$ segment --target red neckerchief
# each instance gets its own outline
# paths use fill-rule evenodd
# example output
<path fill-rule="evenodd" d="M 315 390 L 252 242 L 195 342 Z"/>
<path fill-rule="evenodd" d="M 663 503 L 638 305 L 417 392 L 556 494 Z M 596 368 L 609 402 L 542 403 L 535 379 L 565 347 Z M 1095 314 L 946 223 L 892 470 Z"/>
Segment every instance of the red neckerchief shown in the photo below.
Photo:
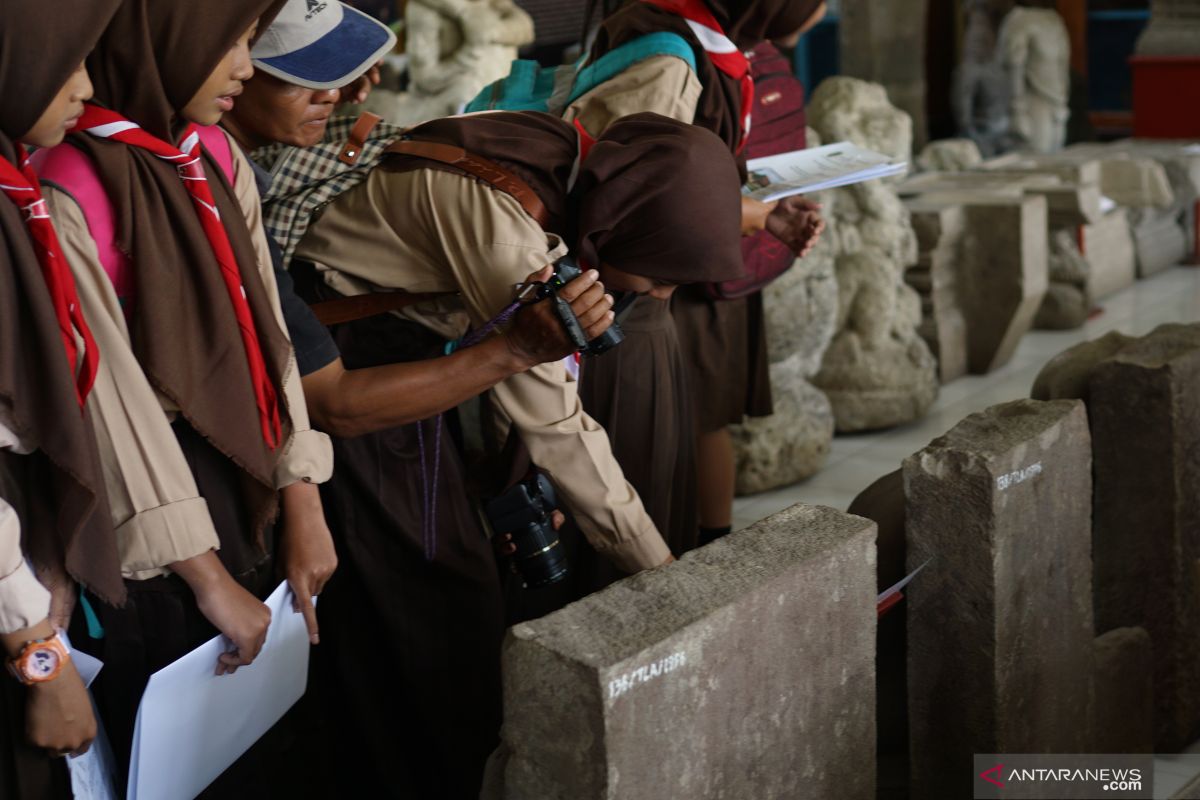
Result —
<path fill-rule="evenodd" d="M 98 369 L 99 351 L 83 315 L 74 279 L 49 214 L 36 174 L 30 165 L 28 154 L 18 143 L 17 152 L 20 168 L 0 157 L 0 189 L 21 211 L 30 234 L 53 305 L 68 362 L 74 375 L 78 402 L 82 408 L 94 383 Z M 83 340 L 84 348 L 81 363 L 75 334 Z"/>
<path fill-rule="evenodd" d="M 97 138 L 111 139 L 133 147 L 143 149 L 176 166 L 181 180 L 192 199 L 195 210 L 218 263 L 238 324 L 248 364 L 265 443 L 272 451 L 278 447 L 282 436 L 279 404 L 275 387 L 269 376 L 237 262 L 201 163 L 199 139 L 194 126 L 189 126 L 182 135 L 180 147 L 176 147 L 159 139 L 114 111 L 88 104 L 77 128 Z"/>
<path fill-rule="evenodd" d="M 681 17 L 686 20 L 693 33 L 704 48 L 707 55 L 717 69 L 731 78 L 740 82 L 741 96 L 742 131 L 738 148 L 739 152 L 745 147 L 750 130 L 754 95 L 754 84 L 751 74 L 749 61 L 745 55 L 727 35 L 703 0 L 642 0 L 647 3 Z"/>

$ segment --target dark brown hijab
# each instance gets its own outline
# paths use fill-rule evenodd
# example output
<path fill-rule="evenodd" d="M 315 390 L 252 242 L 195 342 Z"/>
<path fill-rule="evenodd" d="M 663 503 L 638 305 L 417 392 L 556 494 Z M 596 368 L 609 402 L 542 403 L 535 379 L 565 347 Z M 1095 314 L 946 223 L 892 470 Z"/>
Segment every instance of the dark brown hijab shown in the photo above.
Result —
<path fill-rule="evenodd" d="M 123 603 L 124 592 L 118 551 L 90 418 L 80 410 L 71 368 L 65 357 L 58 324 L 22 214 L 8 199 L 0 195 L 0 401 L 10 406 L 18 432 L 39 447 L 39 454 L 31 460 L 33 490 L 25 499 L 24 544 L 36 565 L 64 565 L 70 575 L 111 604 Z M 60 0 L 50 10 L 41 0 L 4 0 L 0 5 L 0 157 L 17 164 L 15 140 L 29 131 L 91 49 L 121 0 Z"/>
<path fill-rule="evenodd" d="M 136 298 L 131 329 L 135 354 L 152 383 L 178 406 L 191 426 L 253 479 L 244 483 L 256 532 L 275 514 L 273 471 L 283 448 L 272 453 L 263 442 L 251 379 L 238 325 L 215 257 L 190 198 L 173 166 L 145 150 L 78 133 L 70 140 L 90 156 L 116 210 L 116 244 L 129 254 L 135 275 Z M 240 36 L 258 17 L 263 30 L 284 0 L 126 0 L 88 60 L 96 91 L 96 102 L 118 112 L 159 138 L 174 143 L 186 124 L 178 115 Z M 269 374 L 279 389 L 285 376 L 291 346 L 278 325 L 257 268 L 251 235 L 233 192 L 215 161 L 206 157 L 205 171 L 239 265 Z M 284 442 L 292 430 L 285 416 Z"/>
<path fill-rule="evenodd" d="M 625 5 L 601 23 L 589 58 L 593 60 L 639 37 L 658 32 L 675 32 L 692 44 L 698 54 L 697 72 L 702 88 L 694 122 L 718 135 L 732 152 L 737 152 L 741 135 L 741 83 L 722 72 L 708 59 L 702 56 L 703 49 L 684 18 L 644 2 L 636 0 Z M 741 50 L 748 50 L 764 40 L 783 38 L 799 30 L 816 12 L 823 0 L 706 0 L 705 4 L 730 38 Z M 744 164 L 744 155 L 738 155 L 739 165 Z"/>
<path fill-rule="evenodd" d="M 577 254 L 593 266 L 604 263 L 633 274 L 672 283 L 708 282 L 732 279 L 741 276 L 739 176 L 724 144 L 709 131 L 650 113 L 635 114 L 615 122 L 595 144 L 580 165 L 573 189 L 570 183 L 578 155 L 578 138 L 573 126 L 553 116 L 535 112 L 500 112 L 434 120 L 410 130 L 412 139 L 450 144 L 496 162 L 519 176 L 535 190 L 550 213 L 550 230 L 563 236 Z M 433 162 L 393 155 L 393 169 L 445 168 Z"/>

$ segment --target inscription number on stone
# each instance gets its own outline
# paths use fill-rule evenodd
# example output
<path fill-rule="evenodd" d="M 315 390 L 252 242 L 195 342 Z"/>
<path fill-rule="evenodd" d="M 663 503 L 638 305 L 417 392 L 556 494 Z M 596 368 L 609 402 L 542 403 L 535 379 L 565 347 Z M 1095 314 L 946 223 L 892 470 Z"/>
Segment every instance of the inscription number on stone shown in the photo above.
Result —
<path fill-rule="evenodd" d="M 997 477 L 997 489 L 1003 491 L 1033 478 L 1042 473 L 1042 463 L 1038 462 L 1027 467 Z"/>
<path fill-rule="evenodd" d="M 625 673 L 609 682 L 609 697 L 614 700 L 637 686 L 658 678 L 666 674 L 674 671 L 686 664 L 686 653 L 678 652 L 650 664 Z"/>

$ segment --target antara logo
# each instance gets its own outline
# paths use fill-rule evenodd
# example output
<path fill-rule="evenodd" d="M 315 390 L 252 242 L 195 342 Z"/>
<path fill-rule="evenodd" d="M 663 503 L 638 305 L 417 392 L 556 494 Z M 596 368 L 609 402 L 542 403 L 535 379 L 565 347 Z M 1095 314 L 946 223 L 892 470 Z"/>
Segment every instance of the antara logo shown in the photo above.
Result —
<path fill-rule="evenodd" d="M 310 20 L 317 14 L 326 9 L 328 3 L 322 2 L 319 0 L 306 0 L 307 8 L 306 21 Z"/>
<path fill-rule="evenodd" d="M 979 777 L 995 786 L 1003 788 L 1006 785 L 995 778 L 1002 777 L 1003 764 L 999 764 L 981 773 Z M 989 777 L 993 775 L 994 773 L 995 777 Z"/>

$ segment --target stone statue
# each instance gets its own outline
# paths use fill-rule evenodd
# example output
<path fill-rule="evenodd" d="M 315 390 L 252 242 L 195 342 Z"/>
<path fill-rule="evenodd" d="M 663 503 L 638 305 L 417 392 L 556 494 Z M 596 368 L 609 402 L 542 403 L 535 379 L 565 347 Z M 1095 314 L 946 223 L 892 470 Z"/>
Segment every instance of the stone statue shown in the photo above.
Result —
<path fill-rule="evenodd" d="M 826 213 L 836 233 L 828 237 L 833 247 L 838 296 L 837 331 L 812 382 L 829 396 L 839 432 L 887 428 L 922 416 L 936 397 L 938 386 L 935 361 L 926 343 L 916 333 L 922 316 L 918 294 L 902 281 L 906 268 L 917 262 L 917 241 L 908 212 L 890 181 L 874 181 L 834 191 L 835 201 Z M 809 122 L 824 142 L 849 141 L 904 160 L 911 160 L 912 135 L 911 118 L 891 104 L 882 86 L 847 77 L 833 77 L 820 84 L 807 109 Z"/>
<path fill-rule="evenodd" d="M 520 47 L 535 40 L 532 18 L 511 0 L 409 0 L 405 13 L 406 44 L 409 78 L 408 91 L 399 94 L 373 93 L 366 106 L 395 124 L 412 124 L 461 112 L 463 106 L 487 85 L 507 75 Z"/>
<path fill-rule="evenodd" d="M 1041 153 L 1054 152 L 1062 148 L 1066 140 L 1066 128 L 1069 117 L 1070 75 L 1070 45 L 1069 34 L 1061 17 L 1054 9 L 1017 6 L 1009 13 L 1001 27 L 997 45 L 999 58 L 1007 74 L 1010 93 L 1009 117 L 1012 131 L 1020 140 L 1022 148 Z"/>
<path fill-rule="evenodd" d="M 1011 150 L 1014 143 L 1010 130 L 1009 112 L 1010 96 L 1009 84 L 1003 65 L 998 57 L 997 44 L 998 28 L 1003 17 L 1012 8 L 1013 0 L 963 0 L 964 25 L 962 59 L 956 70 L 953 83 L 952 105 L 960 136 L 974 140 L 984 156 L 992 156 Z"/>
<path fill-rule="evenodd" d="M 828 228 L 812 251 L 763 291 L 774 411 L 770 417 L 750 418 L 731 428 L 737 461 L 737 493 L 752 494 L 799 482 L 818 472 L 828 457 L 834 431 L 833 409 L 825 395 L 811 383 L 835 332 L 838 311 L 837 288 L 834 267 L 836 233 L 832 229 L 831 213 L 836 200 L 830 192 L 810 197 L 822 205 Z M 816 146 L 810 134 L 809 146 Z"/>

